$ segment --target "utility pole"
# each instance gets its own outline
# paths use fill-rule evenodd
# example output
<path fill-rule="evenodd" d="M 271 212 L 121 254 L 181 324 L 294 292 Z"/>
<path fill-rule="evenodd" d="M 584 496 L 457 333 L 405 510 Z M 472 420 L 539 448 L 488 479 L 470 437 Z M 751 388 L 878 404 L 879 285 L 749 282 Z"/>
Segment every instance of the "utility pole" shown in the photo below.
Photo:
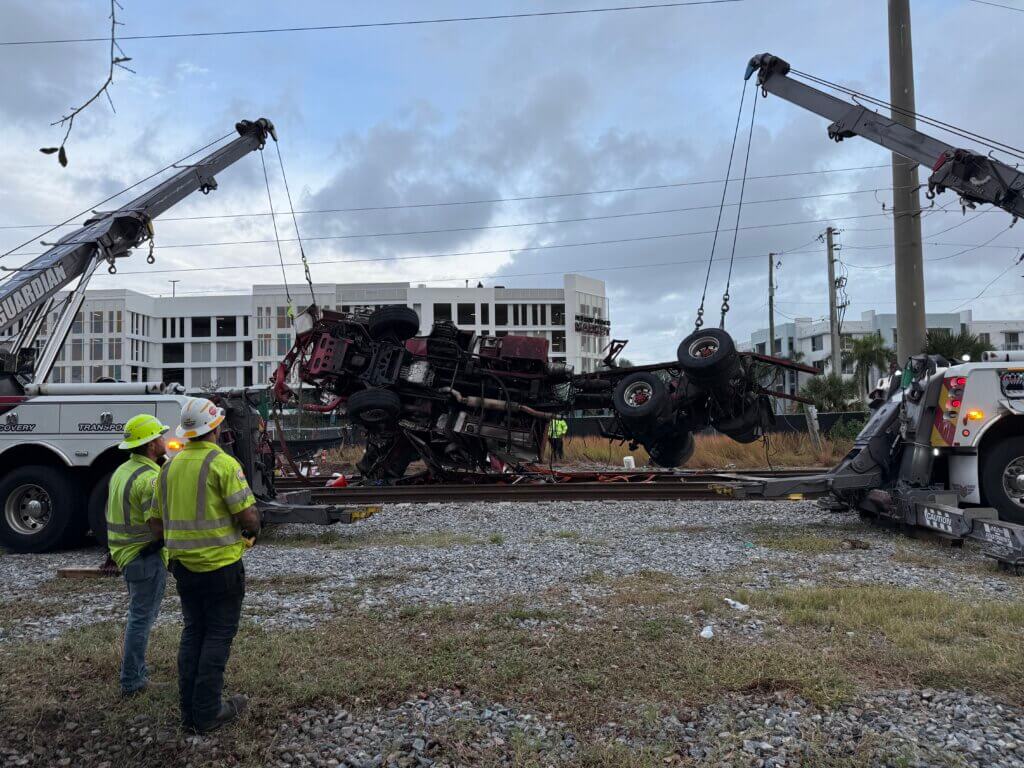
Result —
<path fill-rule="evenodd" d="M 897 325 L 897 360 L 901 366 L 911 355 L 920 353 L 925 345 L 926 317 L 921 232 L 918 165 L 892 154 L 895 280 Z M 916 129 L 910 6 L 908 0 L 888 0 L 890 79 L 890 100 L 893 107 L 891 119 L 912 129 Z"/>
<path fill-rule="evenodd" d="M 834 234 L 835 230 L 831 226 L 826 229 L 827 263 L 829 306 L 829 321 L 831 345 L 831 357 L 832 373 L 841 375 L 841 347 L 838 317 L 837 294 L 837 288 L 835 275 Z"/>
<path fill-rule="evenodd" d="M 178 279 L 172 279 L 167 282 L 170 282 L 172 286 L 172 297 L 176 297 L 176 284 L 181 281 Z"/>
<path fill-rule="evenodd" d="M 771 355 L 775 355 L 775 328 L 774 305 L 775 290 L 774 277 L 774 263 L 775 253 L 768 253 L 768 302 L 769 324 L 767 354 Z"/>

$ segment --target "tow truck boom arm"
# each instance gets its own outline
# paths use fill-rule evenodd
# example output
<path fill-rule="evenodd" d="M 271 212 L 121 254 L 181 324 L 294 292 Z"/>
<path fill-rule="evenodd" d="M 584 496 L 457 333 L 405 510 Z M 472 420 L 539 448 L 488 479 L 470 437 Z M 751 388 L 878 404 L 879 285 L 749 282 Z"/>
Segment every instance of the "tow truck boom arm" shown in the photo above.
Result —
<path fill-rule="evenodd" d="M 179 172 L 115 211 L 98 213 L 79 228 L 62 237 L 53 247 L 21 267 L 0 284 L 0 332 L 10 329 L 19 321 L 30 318 L 60 290 L 79 277 L 88 278 L 100 258 L 108 261 L 113 272 L 114 259 L 126 256 L 129 250 L 148 240 L 152 234 L 152 220 L 195 191 L 209 192 L 217 187 L 215 175 L 252 151 L 263 148 L 268 136 L 277 139 L 273 124 L 264 117 L 253 121 L 244 120 L 235 125 L 239 136 L 196 162 L 183 167 Z"/>
<path fill-rule="evenodd" d="M 929 198 L 948 189 L 956 193 L 968 204 L 987 203 L 1002 208 L 1016 218 L 1024 214 L 1024 173 L 987 155 L 954 147 L 858 104 L 845 101 L 790 77 L 790 64 L 771 53 L 755 55 L 748 64 L 745 80 L 757 72 L 757 83 L 765 93 L 771 93 L 832 121 L 827 134 L 837 142 L 853 136 L 861 136 L 931 170 L 928 185 Z"/>

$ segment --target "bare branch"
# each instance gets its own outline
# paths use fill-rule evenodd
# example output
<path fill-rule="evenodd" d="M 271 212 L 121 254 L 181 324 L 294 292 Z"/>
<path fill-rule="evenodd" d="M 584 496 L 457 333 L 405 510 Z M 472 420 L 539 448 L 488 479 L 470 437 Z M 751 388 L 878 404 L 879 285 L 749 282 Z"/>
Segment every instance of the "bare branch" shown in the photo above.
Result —
<path fill-rule="evenodd" d="M 57 154 L 59 163 L 63 167 L 67 166 L 67 154 L 65 146 L 71 132 L 76 117 L 98 99 L 101 95 L 105 95 L 112 110 L 117 113 L 108 89 L 113 84 L 115 67 L 119 68 L 134 74 L 134 70 L 124 65 L 131 60 L 121 48 L 116 38 L 117 27 L 123 24 L 116 19 L 116 11 L 123 8 L 117 0 L 111 0 L 110 18 L 111 22 L 110 43 L 110 63 L 107 78 L 94 94 L 80 106 L 70 108 L 69 112 L 50 125 L 57 126 L 66 126 L 66 130 L 59 147 L 46 147 L 39 150 L 45 154 Z"/>

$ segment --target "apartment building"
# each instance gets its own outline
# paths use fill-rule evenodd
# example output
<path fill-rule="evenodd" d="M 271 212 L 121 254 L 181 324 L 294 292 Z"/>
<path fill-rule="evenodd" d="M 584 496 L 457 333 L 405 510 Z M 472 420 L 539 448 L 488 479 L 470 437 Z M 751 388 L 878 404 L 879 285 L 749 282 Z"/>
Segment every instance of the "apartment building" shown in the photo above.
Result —
<path fill-rule="evenodd" d="M 297 313 L 311 303 L 307 285 L 255 285 L 248 294 L 154 297 L 126 289 L 89 291 L 49 379 L 53 382 L 89 382 L 105 377 L 128 381 L 160 380 L 181 383 L 190 391 L 216 386 L 263 385 L 294 343 L 288 301 Z M 445 319 L 482 336 L 517 334 L 547 337 L 553 359 L 568 361 L 578 372 L 597 369 L 612 330 L 604 281 L 571 274 L 563 276 L 561 287 L 529 288 L 488 287 L 438 288 L 406 283 L 318 284 L 313 287 L 318 306 L 344 312 L 369 311 L 386 304 L 403 304 L 414 309 L 421 319 L 420 333 L 427 333 L 435 321 Z M 54 313 L 44 323 L 40 344 L 57 319 Z"/>

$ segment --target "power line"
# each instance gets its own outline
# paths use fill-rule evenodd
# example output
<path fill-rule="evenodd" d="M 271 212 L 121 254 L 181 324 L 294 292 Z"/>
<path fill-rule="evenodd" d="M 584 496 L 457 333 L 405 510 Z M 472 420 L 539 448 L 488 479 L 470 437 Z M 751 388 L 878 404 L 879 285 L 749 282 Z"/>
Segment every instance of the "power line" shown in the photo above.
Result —
<path fill-rule="evenodd" d="M 427 25 L 566 16 L 675 8 L 694 6 L 732 4 L 744 0 L 689 0 L 684 2 L 669 2 L 594 8 L 456 17 L 324 25 L 195 32 L 130 35 L 119 35 L 118 40 L 156 40 L 253 35 L 280 33 L 314 32 Z M 56 39 L 0 41 L 0 46 L 21 46 L 97 42 L 108 42 L 109 38 L 92 37 Z"/>
<path fill-rule="evenodd" d="M 723 183 L 724 179 L 671 182 L 666 184 L 614 188 L 595 190 L 512 197 L 456 201 L 430 202 L 376 206 L 299 210 L 294 214 L 309 215 L 380 211 L 515 202 L 644 191 L 687 187 Z M 890 164 L 880 164 L 853 167 L 750 176 L 748 180 L 761 180 L 889 168 Z M 250 213 L 220 214 L 171 217 L 160 217 L 161 222 L 193 221 L 271 216 L 269 212 L 254 212 Z M 0 230 L 71 226 L 78 225 L 66 223 L 56 225 L 38 224 L 10 225 L 0 225 Z M 861 191 L 866 192 L 891 191 L 892 187 L 880 187 Z M 793 200 L 811 198 L 819 195 L 785 198 Z M 846 194 L 852 194 L 859 191 L 852 191 Z M 730 182 L 739 180 L 729 178 Z"/>
<path fill-rule="evenodd" d="M 998 3 L 992 2 L 989 0 L 969 0 L 967 1 L 1013 11 L 1024 13 L 1024 9 L 1012 6 L 1005 5 Z"/>

